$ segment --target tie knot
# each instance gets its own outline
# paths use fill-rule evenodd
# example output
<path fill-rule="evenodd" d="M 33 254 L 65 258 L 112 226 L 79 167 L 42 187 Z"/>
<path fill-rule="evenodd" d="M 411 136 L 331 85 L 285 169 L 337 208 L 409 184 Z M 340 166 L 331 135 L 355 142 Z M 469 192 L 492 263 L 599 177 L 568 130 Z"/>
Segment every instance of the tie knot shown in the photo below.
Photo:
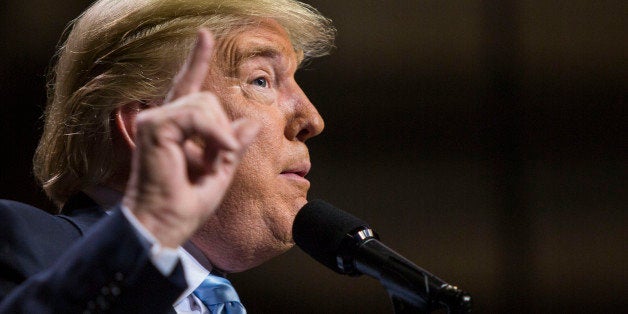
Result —
<path fill-rule="evenodd" d="M 227 314 L 235 314 L 246 313 L 234 288 L 230 282 L 225 278 L 209 274 L 197 289 L 193 292 L 208 308 L 212 314 L 224 313 Z"/>

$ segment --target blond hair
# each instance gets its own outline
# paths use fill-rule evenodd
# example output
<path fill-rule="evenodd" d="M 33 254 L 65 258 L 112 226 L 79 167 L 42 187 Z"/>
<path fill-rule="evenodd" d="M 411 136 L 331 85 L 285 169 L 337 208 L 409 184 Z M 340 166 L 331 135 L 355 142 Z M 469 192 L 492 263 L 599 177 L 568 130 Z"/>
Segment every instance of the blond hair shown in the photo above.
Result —
<path fill-rule="evenodd" d="M 335 31 L 330 21 L 309 5 L 290 0 L 102 0 L 95 3 L 70 24 L 68 38 L 58 49 L 57 61 L 50 74 L 44 130 L 34 158 L 34 173 L 49 197 L 60 207 L 73 194 L 89 186 L 106 182 L 120 165 L 115 164 L 111 127 L 112 114 L 116 108 L 130 102 L 163 99 L 174 75 L 192 47 L 199 27 L 208 27 L 218 39 L 239 27 L 264 19 L 273 19 L 285 29 L 295 49 L 303 52 L 305 59 L 326 55 L 332 47 Z"/>

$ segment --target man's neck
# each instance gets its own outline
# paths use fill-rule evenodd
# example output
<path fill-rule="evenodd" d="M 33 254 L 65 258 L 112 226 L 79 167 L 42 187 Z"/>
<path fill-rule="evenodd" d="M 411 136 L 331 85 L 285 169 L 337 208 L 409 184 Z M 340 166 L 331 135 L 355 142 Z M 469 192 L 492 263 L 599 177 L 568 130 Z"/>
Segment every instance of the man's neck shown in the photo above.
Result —
<path fill-rule="evenodd" d="M 225 277 L 226 274 L 222 271 L 216 268 L 212 265 L 210 260 L 206 257 L 200 249 L 190 241 L 187 241 L 182 247 L 202 266 L 208 270 L 213 274 Z"/>

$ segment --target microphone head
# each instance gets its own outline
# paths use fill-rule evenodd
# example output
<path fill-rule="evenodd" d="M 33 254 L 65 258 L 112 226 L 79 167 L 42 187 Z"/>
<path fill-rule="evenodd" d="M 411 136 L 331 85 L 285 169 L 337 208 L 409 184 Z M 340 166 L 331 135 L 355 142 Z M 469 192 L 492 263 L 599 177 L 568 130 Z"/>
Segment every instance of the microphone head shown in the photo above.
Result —
<path fill-rule="evenodd" d="M 348 255 L 348 242 L 356 242 L 352 240 L 354 234 L 363 229 L 370 229 L 369 225 L 360 219 L 321 200 L 314 200 L 307 203 L 299 212 L 295 218 L 293 226 L 293 237 L 296 244 L 305 252 L 324 265 L 341 274 L 357 275 L 360 273 L 354 273 L 342 265 L 344 261 L 339 257 Z"/>

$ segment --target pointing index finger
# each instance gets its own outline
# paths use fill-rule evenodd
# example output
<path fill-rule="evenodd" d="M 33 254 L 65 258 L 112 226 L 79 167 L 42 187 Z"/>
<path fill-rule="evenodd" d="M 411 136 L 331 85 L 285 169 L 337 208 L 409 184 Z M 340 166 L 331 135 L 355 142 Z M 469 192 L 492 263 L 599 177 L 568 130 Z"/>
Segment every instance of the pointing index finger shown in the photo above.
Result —
<path fill-rule="evenodd" d="M 208 74 L 211 58 L 213 53 L 214 45 L 213 35 L 206 28 L 201 28 L 197 34 L 197 41 L 188 58 L 174 79 L 173 84 L 166 98 L 166 103 L 174 100 L 180 97 L 193 93 L 201 91 L 203 83 Z"/>

